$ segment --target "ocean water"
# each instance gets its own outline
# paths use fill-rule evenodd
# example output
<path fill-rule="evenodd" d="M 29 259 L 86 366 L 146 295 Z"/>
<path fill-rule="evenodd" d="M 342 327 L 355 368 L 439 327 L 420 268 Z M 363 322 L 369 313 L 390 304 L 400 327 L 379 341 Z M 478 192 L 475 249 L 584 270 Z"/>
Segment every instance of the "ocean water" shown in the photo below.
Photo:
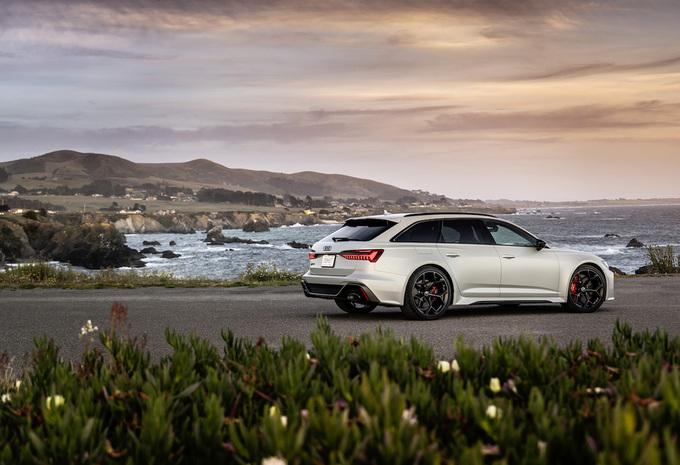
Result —
<path fill-rule="evenodd" d="M 181 255 L 178 259 L 163 259 L 160 255 L 146 254 L 146 270 L 168 272 L 177 277 L 208 277 L 214 279 L 234 279 L 245 271 L 248 263 L 255 265 L 261 264 L 276 265 L 278 269 L 302 272 L 307 270 L 309 249 L 294 249 L 286 244 L 294 241 L 312 246 L 317 241 L 340 228 L 340 223 L 331 225 L 297 226 L 286 226 L 272 229 L 268 232 L 257 233 L 231 229 L 223 230 L 224 237 L 235 237 L 257 241 L 266 241 L 270 244 L 243 244 L 237 243 L 221 245 L 208 245 L 205 241 L 207 231 L 200 231 L 195 234 L 126 234 L 127 245 L 137 251 L 149 246 L 143 245 L 143 241 L 158 241 L 162 245 L 153 247 L 159 251 L 170 250 Z M 176 242 L 175 246 L 168 245 L 172 241 Z"/>
<path fill-rule="evenodd" d="M 672 245 L 680 254 L 680 205 L 662 206 L 555 208 L 535 210 L 523 210 L 511 215 L 498 215 L 528 230 L 545 241 L 553 248 L 565 248 L 589 252 L 601 256 L 611 265 L 627 273 L 631 273 L 646 263 L 646 249 L 628 248 L 625 246 L 633 237 L 647 245 Z M 126 235 L 128 245 L 138 251 L 144 248 L 143 241 L 158 241 L 162 245 L 154 247 L 159 251 L 170 250 L 182 256 L 174 259 L 164 259 L 157 255 L 149 254 L 145 262 L 148 270 L 168 272 L 178 277 L 194 277 L 203 276 L 219 279 L 233 279 L 246 270 L 247 264 L 273 264 L 282 269 L 304 272 L 308 265 L 308 249 L 293 249 L 286 243 L 296 241 L 310 245 L 338 229 L 340 224 L 325 225 L 280 227 L 264 233 L 247 233 L 240 230 L 223 230 L 224 235 L 247 239 L 269 241 L 268 245 L 228 244 L 221 246 L 212 246 L 202 241 L 206 235 L 204 231 L 193 234 L 134 234 Z M 606 238 L 604 234 L 616 234 L 620 236 Z M 170 241 L 175 241 L 177 245 L 169 246 Z"/>
<path fill-rule="evenodd" d="M 646 245 L 673 246 L 676 254 L 680 254 L 680 205 L 651 205 L 649 206 L 630 206 L 557 208 L 534 210 L 523 210 L 511 215 L 498 215 L 528 230 L 545 241 L 553 248 L 565 248 L 593 253 L 605 259 L 611 266 L 616 267 L 629 274 L 647 263 L 646 248 L 630 248 L 625 246 L 634 238 Z M 607 234 L 616 234 L 621 237 L 603 237 Z"/>

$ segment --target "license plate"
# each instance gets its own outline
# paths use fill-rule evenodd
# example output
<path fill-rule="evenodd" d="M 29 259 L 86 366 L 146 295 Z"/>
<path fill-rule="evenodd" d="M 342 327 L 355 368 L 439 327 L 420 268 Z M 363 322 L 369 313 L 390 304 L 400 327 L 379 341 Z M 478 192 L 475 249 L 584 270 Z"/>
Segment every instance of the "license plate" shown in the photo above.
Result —
<path fill-rule="evenodd" d="M 336 255 L 323 255 L 322 257 L 321 266 L 324 267 L 334 267 L 335 259 Z"/>

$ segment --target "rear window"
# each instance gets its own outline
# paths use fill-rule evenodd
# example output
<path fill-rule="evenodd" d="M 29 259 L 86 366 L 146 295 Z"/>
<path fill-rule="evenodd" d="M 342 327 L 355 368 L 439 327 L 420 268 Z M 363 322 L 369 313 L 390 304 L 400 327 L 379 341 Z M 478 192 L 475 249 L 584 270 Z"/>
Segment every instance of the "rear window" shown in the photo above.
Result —
<path fill-rule="evenodd" d="M 413 225 L 393 239 L 394 242 L 406 242 L 429 243 L 436 243 L 438 239 L 440 222 L 438 219 L 434 221 L 424 221 Z"/>
<path fill-rule="evenodd" d="M 342 228 L 332 235 L 332 240 L 337 242 L 342 241 L 370 241 L 396 224 L 392 221 L 376 219 L 352 219 L 346 221 Z"/>

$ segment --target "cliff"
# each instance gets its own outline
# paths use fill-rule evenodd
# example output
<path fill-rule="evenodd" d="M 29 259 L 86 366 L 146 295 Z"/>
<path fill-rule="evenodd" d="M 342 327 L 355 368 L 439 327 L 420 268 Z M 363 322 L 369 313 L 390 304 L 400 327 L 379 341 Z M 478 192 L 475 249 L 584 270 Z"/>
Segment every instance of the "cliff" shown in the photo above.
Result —
<path fill-rule="evenodd" d="M 222 229 L 243 229 L 251 225 L 257 225 L 269 228 L 299 224 L 307 225 L 318 224 L 317 216 L 306 215 L 302 213 L 258 213 L 236 212 L 214 212 L 197 214 L 183 213 L 177 213 L 169 215 L 150 215 L 134 214 L 123 217 L 117 215 L 108 219 L 121 234 L 156 233 L 170 233 L 189 234 L 198 231 L 205 231 L 219 225 Z M 88 217 L 104 220 L 106 216 L 99 214 L 93 214 Z"/>

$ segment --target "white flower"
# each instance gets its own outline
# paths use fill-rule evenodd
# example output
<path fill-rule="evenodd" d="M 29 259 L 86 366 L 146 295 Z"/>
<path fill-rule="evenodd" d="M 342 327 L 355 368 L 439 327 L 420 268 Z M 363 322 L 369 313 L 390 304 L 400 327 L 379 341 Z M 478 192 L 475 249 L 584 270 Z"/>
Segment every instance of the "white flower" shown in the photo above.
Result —
<path fill-rule="evenodd" d="M 261 465 L 287 465 L 287 462 L 283 459 L 279 457 L 275 456 L 271 456 L 273 457 L 268 457 L 263 459 L 261 463 Z"/>
<path fill-rule="evenodd" d="M 451 364 L 447 361 L 439 361 L 438 364 L 438 369 L 443 373 L 449 372 L 451 368 Z"/>
<path fill-rule="evenodd" d="M 9 394 L 3 394 L 0 398 L 1 402 L 4 403 L 8 403 L 11 399 L 11 395 Z"/>
<path fill-rule="evenodd" d="M 56 408 L 62 406 L 65 402 L 65 400 L 63 396 L 59 395 L 55 395 L 54 397 L 51 396 L 47 397 L 46 402 L 46 406 L 49 411 L 52 407 Z"/>
<path fill-rule="evenodd" d="M 19 389 L 22 383 L 22 381 L 21 380 L 17 380 L 15 383 L 15 389 Z"/>
<path fill-rule="evenodd" d="M 539 440 L 537 444 L 538 449 L 540 454 L 542 455 L 546 452 L 547 448 L 547 442 L 540 440 Z"/>
<path fill-rule="evenodd" d="M 604 394 L 608 394 L 609 392 L 609 390 L 605 388 L 597 387 L 593 388 L 589 388 L 585 391 L 589 394 L 593 394 L 597 395 Z"/>
<path fill-rule="evenodd" d="M 492 378 L 490 381 L 489 387 L 490 389 L 493 393 L 497 393 L 501 391 L 501 386 L 499 378 Z"/>
<path fill-rule="evenodd" d="M 404 410 L 402 414 L 401 419 L 406 422 L 411 426 L 415 426 L 418 422 L 417 415 L 415 415 L 415 407 L 412 406 L 411 408 L 407 409 Z"/>
<path fill-rule="evenodd" d="M 451 369 L 456 372 L 459 372 L 460 370 L 459 364 L 458 364 L 457 360 L 454 359 L 451 364 Z"/>
<path fill-rule="evenodd" d="M 487 417 L 494 419 L 496 418 L 500 418 L 502 414 L 502 410 L 498 408 L 494 405 L 489 405 L 487 408 L 486 413 Z"/>
<path fill-rule="evenodd" d="M 286 427 L 287 425 L 287 416 L 283 416 L 283 414 L 280 418 L 280 423 L 281 421 L 282 426 Z"/>
<path fill-rule="evenodd" d="M 93 326 L 91 320 L 87 320 L 86 324 L 85 325 L 81 327 L 81 332 L 79 336 L 79 338 L 81 338 L 89 333 L 93 332 L 98 331 L 98 327 L 97 326 Z"/>

